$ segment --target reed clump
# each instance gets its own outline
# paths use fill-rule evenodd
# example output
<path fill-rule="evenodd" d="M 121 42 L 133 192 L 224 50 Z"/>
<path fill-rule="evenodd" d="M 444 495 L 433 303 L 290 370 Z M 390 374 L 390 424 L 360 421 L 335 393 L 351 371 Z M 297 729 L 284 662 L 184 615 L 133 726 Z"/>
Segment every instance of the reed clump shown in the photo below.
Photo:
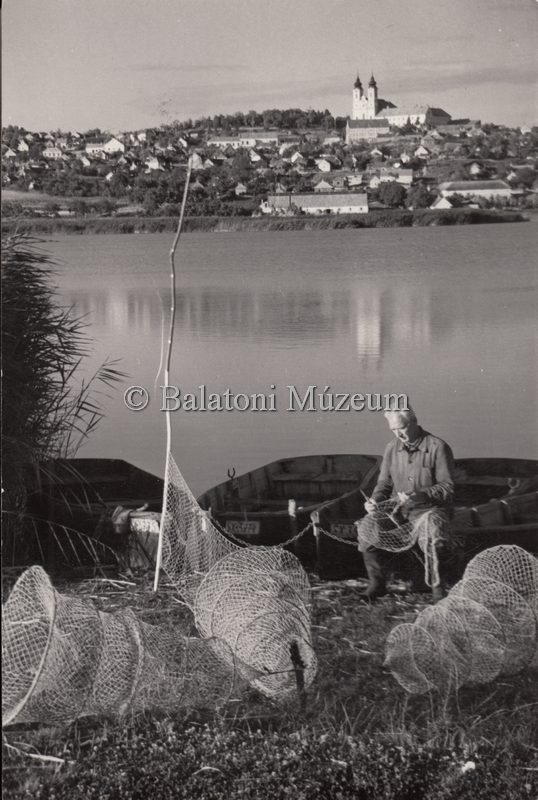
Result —
<path fill-rule="evenodd" d="M 80 378 L 81 367 L 90 347 L 85 322 L 70 309 L 59 305 L 52 282 L 54 264 L 42 249 L 40 241 L 21 233 L 2 237 L 1 276 L 2 294 L 3 406 L 2 424 L 3 476 L 4 481 L 2 547 L 5 566 L 11 562 L 15 545 L 21 543 L 29 529 L 36 531 L 31 499 L 39 495 L 40 481 L 47 464 L 53 464 L 56 459 L 72 457 L 98 424 L 103 416 L 99 395 L 122 377 L 114 361 L 106 361 L 90 378 Z M 24 547 L 18 556 L 24 562 Z"/>

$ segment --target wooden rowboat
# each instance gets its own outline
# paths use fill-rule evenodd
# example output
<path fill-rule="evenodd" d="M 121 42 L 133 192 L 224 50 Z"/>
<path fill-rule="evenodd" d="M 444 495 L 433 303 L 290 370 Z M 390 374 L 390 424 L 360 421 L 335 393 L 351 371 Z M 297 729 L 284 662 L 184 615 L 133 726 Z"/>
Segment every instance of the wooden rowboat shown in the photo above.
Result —
<path fill-rule="evenodd" d="M 376 483 L 381 457 L 373 455 L 336 454 L 301 457 L 276 461 L 240 476 L 234 476 L 201 495 L 199 501 L 228 533 L 243 541 L 259 544 L 276 544 L 291 540 L 308 525 L 313 511 L 319 511 L 320 533 L 316 536 L 310 531 L 288 545 L 306 566 L 326 578 L 352 577 L 364 573 L 362 557 L 348 542 L 356 540 L 354 521 L 364 516 L 364 494 L 370 495 Z M 501 543 L 514 543 L 538 553 L 538 461 L 521 459 L 487 459 L 457 459 L 454 530 L 463 541 L 467 560 L 479 550 Z"/>
<path fill-rule="evenodd" d="M 281 459 L 226 481 L 203 493 L 198 500 L 230 537 L 254 544 L 278 544 L 296 538 L 289 546 L 306 567 L 314 568 L 322 577 L 352 577 L 364 573 L 362 559 L 356 548 L 340 539 L 355 541 L 356 535 L 353 522 L 364 514 L 364 494 L 370 495 L 376 482 L 381 459 L 378 455 L 334 454 Z M 144 506 L 148 510 L 130 515 L 142 519 L 150 513 L 155 521 L 162 506 L 163 480 L 120 459 L 66 459 L 42 466 L 38 490 L 30 499 L 31 513 L 51 525 L 75 530 L 115 550 L 124 550 L 124 559 L 133 566 L 151 567 L 156 547 L 155 525 L 143 535 L 121 537 L 110 523 L 110 515 L 118 505 L 131 512 Z M 463 535 L 469 556 L 486 547 L 501 543 L 516 543 L 538 554 L 538 461 L 518 459 L 464 459 L 456 462 L 456 514 L 453 527 Z M 58 547 L 57 537 L 38 527 L 39 549 L 27 538 L 23 549 L 3 541 L 4 566 L 44 563 L 55 572 L 65 569 L 66 548 Z M 311 522 L 311 513 L 318 511 L 322 533 L 315 539 L 311 531 L 302 536 L 297 535 Z M 76 561 L 82 569 L 86 561 L 87 547 L 80 546 L 75 536 Z"/>

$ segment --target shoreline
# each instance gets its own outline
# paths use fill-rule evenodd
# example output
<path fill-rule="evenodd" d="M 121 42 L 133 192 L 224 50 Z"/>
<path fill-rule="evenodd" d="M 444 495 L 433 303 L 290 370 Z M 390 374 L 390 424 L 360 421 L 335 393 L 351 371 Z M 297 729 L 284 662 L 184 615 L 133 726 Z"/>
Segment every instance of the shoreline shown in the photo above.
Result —
<path fill-rule="evenodd" d="M 183 232 L 293 231 L 297 230 L 356 229 L 407 227 L 419 227 L 522 222 L 530 220 L 522 211 L 459 208 L 442 210 L 418 209 L 413 211 L 401 209 L 389 210 L 376 210 L 363 214 L 284 217 L 186 217 L 184 222 Z M 123 234 L 173 232 L 177 226 L 177 219 L 173 217 L 156 217 L 146 216 L 126 217 L 107 217 L 33 218 L 3 218 L 2 223 L 3 234 L 24 233 L 40 234 L 61 233 L 73 235 L 89 233 L 98 234 Z"/>

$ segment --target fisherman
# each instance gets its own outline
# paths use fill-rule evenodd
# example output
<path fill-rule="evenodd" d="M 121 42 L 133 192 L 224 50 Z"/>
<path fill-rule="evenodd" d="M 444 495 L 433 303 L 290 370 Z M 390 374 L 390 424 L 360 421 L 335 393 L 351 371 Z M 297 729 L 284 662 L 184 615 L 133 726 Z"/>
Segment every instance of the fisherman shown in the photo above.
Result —
<path fill-rule="evenodd" d="M 395 438 L 387 446 L 384 453 L 378 480 L 371 497 L 365 504 L 365 510 L 369 515 L 377 511 L 379 502 L 396 497 L 401 505 L 399 511 L 407 522 L 415 523 L 425 512 L 435 512 L 428 515 L 428 531 L 438 568 L 432 581 L 432 602 L 436 602 L 446 595 L 446 563 L 453 551 L 453 544 L 451 540 L 450 520 L 453 514 L 454 476 L 454 461 L 452 451 L 448 444 L 420 427 L 414 411 L 410 407 L 401 411 L 394 410 L 386 411 L 384 415 Z M 359 536 L 359 547 L 362 551 L 369 580 L 368 586 L 362 596 L 370 602 L 386 593 L 386 582 L 390 558 L 387 552 L 369 544 L 361 545 Z"/>

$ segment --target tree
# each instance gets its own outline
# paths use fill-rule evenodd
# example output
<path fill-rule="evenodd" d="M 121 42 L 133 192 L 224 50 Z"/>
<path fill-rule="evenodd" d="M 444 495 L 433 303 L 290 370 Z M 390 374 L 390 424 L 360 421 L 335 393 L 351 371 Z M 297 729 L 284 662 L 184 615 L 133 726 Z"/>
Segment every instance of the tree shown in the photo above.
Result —
<path fill-rule="evenodd" d="M 380 183 L 378 190 L 378 195 L 380 202 L 392 208 L 397 208 L 402 206 L 406 196 L 406 191 L 404 187 L 394 181 Z"/>
<path fill-rule="evenodd" d="M 429 208 L 435 199 L 436 195 L 428 190 L 424 184 L 421 183 L 409 188 L 407 196 L 406 206 L 413 209 L 422 208 Z"/>

